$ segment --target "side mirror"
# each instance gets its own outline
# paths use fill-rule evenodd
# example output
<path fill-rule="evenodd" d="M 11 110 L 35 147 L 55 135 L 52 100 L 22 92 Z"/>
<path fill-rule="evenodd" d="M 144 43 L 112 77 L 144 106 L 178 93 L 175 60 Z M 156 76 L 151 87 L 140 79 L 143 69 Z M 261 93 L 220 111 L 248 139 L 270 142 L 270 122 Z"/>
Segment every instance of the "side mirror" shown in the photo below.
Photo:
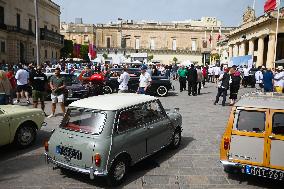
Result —
<path fill-rule="evenodd" d="M 179 112 L 180 108 L 174 108 L 174 112 Z"/>

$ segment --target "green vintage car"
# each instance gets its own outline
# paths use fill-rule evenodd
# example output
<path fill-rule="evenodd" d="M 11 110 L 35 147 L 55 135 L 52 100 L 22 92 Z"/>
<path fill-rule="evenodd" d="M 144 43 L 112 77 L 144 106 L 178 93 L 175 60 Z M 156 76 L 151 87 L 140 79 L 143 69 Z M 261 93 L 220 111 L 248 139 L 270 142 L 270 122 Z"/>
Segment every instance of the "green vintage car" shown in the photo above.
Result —
<path fill-rule="evenodd" d="M 18 147 L 23 148 L 27 147 L 35 141 L 36 137 L 36 131 L 39 130 L 44 123 L 45 113 L 40 109 L 29 108 L 24 106 L 12 105 L 0 105 L 0 146 L 6 145 L 11 143 L 15 143 Z"/>
<path fill-rule="evenodd" d="M 96 176 L 107 176 L 110 185 L 118 185 L 123 181 L 127 173 L 129 167 L 167 146 L 174 148 L 178 148 L 181 142 L 182 122 L 182 118 L 177 109 L 170 112 L 166 112 L 158 99 L 154 97 L 146 95 L 130 94 L 111 94 L 87 98 L 71 103 L 65 116 L 58 129 L 55 130 L 50 139 L 45 145 L 47 162 L 53 163 L 56 167 L 86 174 L 92 179 Z"/>

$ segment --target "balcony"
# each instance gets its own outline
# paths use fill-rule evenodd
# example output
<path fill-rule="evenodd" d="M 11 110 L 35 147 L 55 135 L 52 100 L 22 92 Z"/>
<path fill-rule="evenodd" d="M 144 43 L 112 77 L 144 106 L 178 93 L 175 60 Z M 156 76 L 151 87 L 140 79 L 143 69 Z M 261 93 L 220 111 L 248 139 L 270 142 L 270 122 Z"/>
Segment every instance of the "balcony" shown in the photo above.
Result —
<path fill-rule="evenodd" d="M 6 30 L 9 32 L 14 32 L 19 33 L 24 35 L 35 36 L 35 34 L 31 31 L 20 28 L 16 26 L 14 26 L 6 25 Z"/>
<path fill-rule="evenodd" d="M 3 30 L 7 30 L 7 26 L 5 24 L 1 23 L 0 25 L 0 29 Z"/>
<path fill-rule="evenodd" d="M 64 36 L 57 33 L 49 30 L 45 28 L 40 28 L 40 40 L 44 40 L 47 41 L 61 45 L 65 44 L 64 43 Z"/>

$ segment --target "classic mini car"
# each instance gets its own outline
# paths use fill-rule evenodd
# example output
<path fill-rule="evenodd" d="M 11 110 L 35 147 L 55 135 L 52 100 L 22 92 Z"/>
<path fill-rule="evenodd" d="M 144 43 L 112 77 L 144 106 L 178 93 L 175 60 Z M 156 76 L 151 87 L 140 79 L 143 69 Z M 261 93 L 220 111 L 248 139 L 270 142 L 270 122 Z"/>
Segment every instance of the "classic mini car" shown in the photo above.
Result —
<path fill-rule="evenodd" d="M 96 176 L 105 176 L 111 185 L 118 185 L 123 181 L 127 173 L 129 167 L 167 146 L 174 148 L 178 148 L 181 142 L 182 122 L 182 118 L 177 109 L 171 112 L 166 112 L 158 99 L 152 96 L 133 94 L 108 94 L 84 99 L 71 103 L 58 129 L 55 130 L 49 141 L 45 143 L 46 155 L 47 161 L 62 169 L 68 169 L 77 172 L 88 174 L 92 180 Z"/>
<path fill-rule="evenodd" d="M 253 175 L 278 180 L 284 180 L 284 101 L 284 95 L 273 93 L 251 93 L 242 97 L 235 105 L 232 109 L 227 126 L 226 130 L 222 139 L 220 149 L 220 158 L 225 170 L 226 171 L 231 173 L 238 172 L 249 175 Z"/>
<path fill-rule="evenodd" d="M 171 82 L 167 77 L 159 76 L 152 76 L 152 82 L 150 86 L 147 91 L 147 94 L 161 96 L 167 96 L 169 90 L 174 89 Z M 118 92 L 119 84 L 117 80 L 117 76 L 121 74 L 123 69 L 121 68 L 114 68 L 110 70 L 110 77 L 106 78 L 106 84 L 104 88 L 104 90 L 105 94 L 109 94 L 114 92 Z M 130 79 L 128 85 L 129 91 L 132 92 L 136 92 L 138 88 L 139 84 L 139 80 L 140 74 L 141 72 L 139 68 L 130 68 L 129 67 L 128 72 L 130 75 Z"/>
<path fill-rule="evenodd" d="M 18 147 L 23 148 L 27 147 L 35 141 L 36 137 L 36 132 L 41 128 L 44 123 L 45 114 L 42 110 L 38 109 L 29 108 L 21 106 L 13 105 L 0 105 L 0 146 L 6 145 L 14 142 Z"/>

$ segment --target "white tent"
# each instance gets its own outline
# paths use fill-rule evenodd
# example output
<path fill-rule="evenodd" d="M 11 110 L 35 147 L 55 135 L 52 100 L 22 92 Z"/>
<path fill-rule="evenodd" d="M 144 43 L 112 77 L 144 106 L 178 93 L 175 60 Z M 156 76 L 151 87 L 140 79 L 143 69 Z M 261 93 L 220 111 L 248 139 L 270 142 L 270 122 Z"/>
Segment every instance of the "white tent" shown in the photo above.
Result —
<path fill-rule="evenodd" d="M 187 61 L 183 61 L 180 65 L 183 65 L 189 67 L 193 64 L 190 60 L 185 60 Z"/>

